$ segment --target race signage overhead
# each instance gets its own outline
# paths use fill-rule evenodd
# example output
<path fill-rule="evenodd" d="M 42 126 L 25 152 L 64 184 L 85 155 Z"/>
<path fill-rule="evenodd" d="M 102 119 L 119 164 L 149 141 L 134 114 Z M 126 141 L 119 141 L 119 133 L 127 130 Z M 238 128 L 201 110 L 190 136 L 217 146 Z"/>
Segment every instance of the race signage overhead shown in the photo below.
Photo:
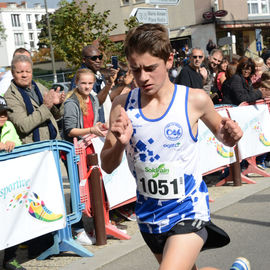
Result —
<path fill-rule="evenodd" d="M 179 4 L 180 0 L 145 0 L 146 5 L 147 4 L 158 5 L 175 5 Z"/>
<path fill-rule="evenodd" d="M 131 14 L 131 16 L 135 16 L 139 22 L 144 23 L 158 23 L 167 25 L 169 23 L 168 18 L 168 9 L 164 8 L 136 8 L 136 10 L 134 9 Z"/>

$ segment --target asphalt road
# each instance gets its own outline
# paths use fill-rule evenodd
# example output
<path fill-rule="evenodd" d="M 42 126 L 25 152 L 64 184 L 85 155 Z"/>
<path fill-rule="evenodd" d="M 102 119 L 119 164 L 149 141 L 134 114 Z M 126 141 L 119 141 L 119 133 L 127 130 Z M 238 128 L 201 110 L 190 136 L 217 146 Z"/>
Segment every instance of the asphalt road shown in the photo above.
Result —
<path fill-rule="evenodd" d="M 221 227 L 230 235 L 231 243 L 226 247 L 218 249 L 205 251 L 200 254 L 196 265 L 200 267 L 209 266 L 213 266 L 224 270 L 229 269 L 235 258 L 241 256 L 245 257 L 250 261 L 252 270 L 266 270 L 270 269 L 270 195 L 270 188 L 265 189 L 216 212 L 212 216 L 213 222 Z M 115 260 L 110 263 L 99 268 L 101 270 L 126 270 L 141 269 L 154 270 L 158 269 L 158 265 L 148 248 L 143 246 Z"/>

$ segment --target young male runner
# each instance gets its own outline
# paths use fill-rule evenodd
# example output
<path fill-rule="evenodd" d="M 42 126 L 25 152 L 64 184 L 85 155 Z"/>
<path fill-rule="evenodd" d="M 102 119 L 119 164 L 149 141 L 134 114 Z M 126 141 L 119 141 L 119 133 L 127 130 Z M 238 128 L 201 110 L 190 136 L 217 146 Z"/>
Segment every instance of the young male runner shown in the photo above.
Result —
<path fill-rule="evenodd" d="M 136 179 L 137 185 L 137 200 L 135 212 L 141 232 L 147 244 L 160 264 L 160 270 L 196 270 L 195 261 L 202 248 L 218 247 L 223 246 L 229 242 L 229 238 L 226 233 L 211 223 L 210 218 L 207 187 L 202 180 L 199 168 L 197 135 L 198 119 L 202 120 L 222 143 L 232 147 L 242 136 L 242 132 L 237 123 L 227 118 L 222 118 L 215 110 L 211 100 L 205 91 L 172 84 L 169 79 L 168 72 L 173 63 L 173 55 L 166 28 L 159 24 L 145 24 L 131 30 L 126 37 L 125 46 L 125 53 L 138 87 L 128 94 L 119 96 L 114 100 L 110 117 L 110 128 L 101 155 L 102 168 L 109 174 L 120 164 L 124 151 L 126 151 L 130 169 Z"/>

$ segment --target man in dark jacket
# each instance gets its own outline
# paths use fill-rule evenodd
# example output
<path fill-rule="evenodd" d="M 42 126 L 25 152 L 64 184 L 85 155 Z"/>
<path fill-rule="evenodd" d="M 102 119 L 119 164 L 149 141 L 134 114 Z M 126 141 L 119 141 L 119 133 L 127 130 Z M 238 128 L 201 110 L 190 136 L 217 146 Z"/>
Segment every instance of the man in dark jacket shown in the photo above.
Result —
<path fill-rule="evenodd" d="M 179 75 L 176 77 L 175 82 L 176 84 L 183 85 L 193 88 L 203 88 L 203 77 L 201 73 L 199 72 L 203 69 L 201 66 L 204 59 L 204 53 L 202 49 L 200 48 L 193 48 L 191 52 L 190 58 L 190 62 L 188 65 L 184 66 Z"/>
<path fill-rule="evenodd" d="M 86 45 L 82 50 L 82 64 L 81 68 L 87 68 L 93 71 L 96 77 L 96 81 L 94 85 L 93 89 L 96 94 L 99 101 L 100 106 L 99 113 L 99 122 L 105 122 L 108 120 L 111 107 L 111 101 L 109 95 L 110 91 L 114 85 L 114 81 L 116 80 L 118 70 L 114 69 L 111 69 L 111 74 L 107 83 L 104 77 L 100 72 L 102 64 L 103 55 L 97 47 L 93 45 Z M 70 90 L 76 87 L 74 77 L 71 83 Z"/>

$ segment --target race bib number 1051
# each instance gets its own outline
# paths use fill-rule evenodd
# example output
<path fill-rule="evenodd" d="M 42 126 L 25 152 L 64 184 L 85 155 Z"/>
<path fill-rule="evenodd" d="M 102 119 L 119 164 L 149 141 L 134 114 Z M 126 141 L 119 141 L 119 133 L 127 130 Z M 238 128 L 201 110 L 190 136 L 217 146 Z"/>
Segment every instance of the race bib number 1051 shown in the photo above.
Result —
<path fill-rule="evenodd" d="M 138 191 L 143 195 L 153 198 L 158 199 L 183 199 L 185 196 L 185 187 L 184 174 L 178 163 L 174 162 L 167 163 L 154 164 L 144 163 L 136 163 L 137 187 Z"/>

